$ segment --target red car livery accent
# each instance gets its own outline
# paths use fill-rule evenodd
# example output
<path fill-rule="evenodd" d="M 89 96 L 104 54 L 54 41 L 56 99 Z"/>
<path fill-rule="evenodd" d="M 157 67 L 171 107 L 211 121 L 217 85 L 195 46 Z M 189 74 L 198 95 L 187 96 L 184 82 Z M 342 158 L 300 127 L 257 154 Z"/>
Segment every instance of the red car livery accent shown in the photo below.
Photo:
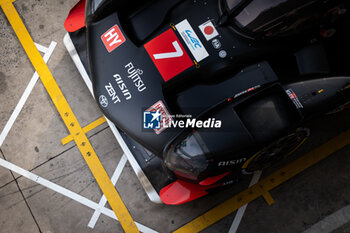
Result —
<path fill-rule="evenodd" d="M 106 32 L 101 36 L 101 38 L 105 46 L 109 53 L 110 53 L 126 41 L 126 40 L 124 36 L 118 26 L 119 25 L 115 25 L 112 27 Z"/>
<path fill-rule="evenodd" d="M 177 180 L 172 183 L 166 186 L 161 190 L 159 194 L 161 199 L 164 204 L 173 205 L 178 205 L 189 202 L 204 196 L 208 194 L 207 190 L 216 187 L 220 185 L 203 186 L 198 184 L 189 183 L 181 180 Z"/>
<path fill-rule="evenodd" d="M 69 14 L 64 23 L 64 25 L 65 29 L 69 32 L 73 32 L 85 27 L 85 0 L 80 0 L 71 10 L 69 13 Z"/>
<path fill-rule="evenodd" d="M 194 64 L 177 37 L 172 29 L 169 29 L 152 40 L 146 44 L 144 46 L 149 55 L 160 73 L 164 80 L 167 81 L 171 79 L 182 72 L 190 67 Z"/>
<path fill-rule="evenodd" d="M 205 186 L 211 185 L 215 183 L 220 180 L 226 176 L 230 173 L 232 172 L 229 172 L 231 171 L 227 172 L 223 174 L 218 175 L 213 177 L 209 177 L 201 181 L 199 184 Z"/>

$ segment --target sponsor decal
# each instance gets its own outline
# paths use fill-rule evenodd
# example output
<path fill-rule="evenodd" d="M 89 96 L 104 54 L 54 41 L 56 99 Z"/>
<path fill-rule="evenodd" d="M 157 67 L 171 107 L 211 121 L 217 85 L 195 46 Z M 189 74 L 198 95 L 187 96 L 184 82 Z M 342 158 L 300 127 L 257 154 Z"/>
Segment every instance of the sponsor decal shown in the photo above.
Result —
<path fill-rule="evenodd" d="M 244 94 L 252 91 L 256 89 L 260 88 L 260 85 L 258 85 L 253 87 L 252 87 L 239 93 L 235 94 L 234 98 L 236 98 Z"/>
<path fill-rule="evenodd" d="M 105 88 L 111 99 L 114 104 L 116 104 L 118 102 L 120 103 L 121 101 L 118 95 L 117 95 L 115 90 L 111 83 L 107 84 L 109 85 L 105 85 Z"/>
<path fill-rule="evenodd" d="M 217 39 L 213 39 L 211 43 L 212 43 L 212 44 L 215 49 L 220 49 L 221 47 L 221 42 Z"/>
<path fill-rule="evenodd" d="M 219 57 L 221 58 L 225 58 L 227 56 L 227 52 L 225 50 L 221 50 L 220 52 L 219 50 Z"/>
<path fill-rule="evenodd" d="M 216 29 L 211 20 L 208 20 L 208 21 L 200 25 L 199 28 L 206 39 L 208 41 L 214 38 L 219 35 L 219 34 Z"/>
<path fill-rule="evenodd" d="M 100 95 L 99 100 L 100 105 L 105 108 L 106 107 L 108 106 L 108 100 L 106 96 L 102 95 Z"/>
<path fill-rule="evenodd" d="M 114 74 L 116 75 L 113 75 L 118 86 L 124 96 L 126 100 L 130 100 L 132 97 L 132 96 L 123 80 L 119 74 Z"/>
<path fill-rule="evenodd" d="M 225 186 L 238 183 L 239 181 L 239 180 L 237 177 L 236 179 L 228 181 L 223 183 L 222 186 Z"/>
<path fill-rule="evenodd" d="M 126 41 L 126 40 L 124 36 L 118 26 L 119 25 L 115 25 L 112 27 L 101 36 L 102 41 L 104 44 L 108 52 L 110 53 Z"/>
<path fill-rule="evenodd" d="M 166 82 L 190 67 L 193 66 L 193 62 L 183 47 L 176 35 L 172 29 L 168 29 L 168 30 L 158 36 L 146 44 L 144 46 L 147 52 L 151 58 L 161 75 Z"/>
<path fill-rule="evenodd" d="M 152 129 L 154 130 L 156 134 L 160 134 L 163 131 L 168 127 L 170 123 L 169 122 L 173 121 L 173 120 L 165 106 L 163 102 L 160 100 L 149 108 L 144 112 L 144 120 L 143 124 L 145 129 Z M 157 124 L 160 123 L 160 125 Z"/>
<path fill-rule="evenodd" d="M 139 92 L 144 92 L 142 91 L 146 90 L 146 87 L 142 79 L 143 70 L 135 68 L 132 62 L 130 62 L 125 66 L 126 70 L 127 68 L 128 78 L 132 80 L 135 86 Z"/>
<path fill-rule="evenodd" d="M 298 109 L 303 108 L 303 106 L 296 95 L 292 89 L 288 89 L 287 91 L 286 89 L 286 92 L 289 97 L 293 102 L 294 104 Z"/>
<path fill-rule="evenodd" d="M 226 161 L 220 161 L 218 164 L 218 166 L 225 166 L 236 165 L 244 162 L 248 159 L 244 158 L 239 159 Z"/>
<path fill-rule="evenodd" d="M 181 22 L 175 25 L 176 28 L 189 49 L 193 56 L 196 60 L 198 62 L 202 61 L 204 59 L 209 56 L 208 52 L 207 51 L 195 32 L 187 20 L 188 19 L 186 19 Z"/>

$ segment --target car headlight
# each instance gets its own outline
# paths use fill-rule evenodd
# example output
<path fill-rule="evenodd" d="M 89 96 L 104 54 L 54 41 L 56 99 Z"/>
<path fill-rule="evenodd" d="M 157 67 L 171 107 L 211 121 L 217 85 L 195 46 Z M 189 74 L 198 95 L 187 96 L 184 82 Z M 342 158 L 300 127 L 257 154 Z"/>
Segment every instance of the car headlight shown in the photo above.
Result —
<path fill-rule="evenodd" d="M 179 143 L 169 149 L 165 156 L 164 161 L 167 167 L 171 170 L 176 174 L 185 178 L 193 180 L 197 180 L 198 176 L 207 169 L 208 165 L 208 161 L 206 156 L 206 152 L 204 150 L 205 146 L 200 144 L 193 133 Z"/>

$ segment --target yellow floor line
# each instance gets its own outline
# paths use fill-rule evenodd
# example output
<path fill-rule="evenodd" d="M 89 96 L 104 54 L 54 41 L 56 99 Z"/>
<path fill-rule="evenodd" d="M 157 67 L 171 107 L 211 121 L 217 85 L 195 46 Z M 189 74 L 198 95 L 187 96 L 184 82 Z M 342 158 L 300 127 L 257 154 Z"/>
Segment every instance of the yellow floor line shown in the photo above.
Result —
<path fill-rule="evenodd" d="M 102 117 L 93 122 L 83 128 L 83 131 L 85 134 L 95 128 L 101 125 L 106 122 L 106 121 L 105 117 Z M 61 140 L 62 145 L 65 145 L 70 142 L 74 140 L 73 136 L 72 135 L 68 135 L 68 136 L 62 139 Z"/>
<path fill-rule="evenodd" d="M 269 204 L 273 203 L 273 198 L 267 193 L 271 190 L 291 178 L 335 152 L 350 144 L 350 130 L 348 130 L 339 135 L 300 158 L 294 161 L 283 168 L 265 178 L 252 187 L 247 189 L 224 202 L 217 206 L 178 229 L 173 232 L 176 233 L 195 233 L 203 230 L 250 202 L 261 196 L 265 196 Z"/>
<path fill-rule="evenodd" d="M 109 203 L 119 220 L 125 232 L 139 232 L 133 220 L 124 204 L 102 165 L 99 159 L 73 113 L 69 105 L 54 79 L 50 71 L 42 58 L 26 28 L 11 1 L 12 0 L 0 0 L 1 6 L 4 12 L 29 58 L 40 77 L 52 100 L 71 134 L 96 180 L 107 199 Z"/>
<path fill-rule="evenodd" d="M 0 0 L 0 5 L 5 4 L 3 3 L 11 2 L 11 3 L 15 1 L 16 0 Z"/>

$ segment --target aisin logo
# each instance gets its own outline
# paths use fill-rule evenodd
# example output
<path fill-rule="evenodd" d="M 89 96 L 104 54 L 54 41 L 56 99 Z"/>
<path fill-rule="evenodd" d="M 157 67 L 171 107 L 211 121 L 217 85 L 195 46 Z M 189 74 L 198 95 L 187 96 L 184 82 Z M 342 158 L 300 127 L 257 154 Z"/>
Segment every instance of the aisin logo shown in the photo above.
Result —
<path fill-rule="evenodd" d="M 143 125 L 144 129 L 160 129 L 161 127 L 161 114 L 158 109 L 155 113 L 155 111 L 145 111 L 144 114 Z"/>

